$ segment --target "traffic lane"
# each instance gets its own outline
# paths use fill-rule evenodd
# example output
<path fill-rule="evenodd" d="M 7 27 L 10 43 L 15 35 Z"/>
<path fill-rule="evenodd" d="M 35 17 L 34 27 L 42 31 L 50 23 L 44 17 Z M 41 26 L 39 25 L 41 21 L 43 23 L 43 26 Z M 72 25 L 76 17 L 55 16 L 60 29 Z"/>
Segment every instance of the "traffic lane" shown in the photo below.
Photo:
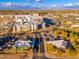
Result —
<path fill-rule="evenodd" d="M 36 33 L 35 36 L 37 37 L 38 35 L 37 41 L 38 39 L 39 43 L 36 43 L 41 47 L 39 48 L 41 55 L 40 57 L 37 51 L 37 53 L 34 52 L 33 54 L 33 58 L 31 59 L 47 59 L 44 53 L 45 52 L 44 49 L 44 43 L 42 37 L 43 36 L 39 33 Z M 36 45 L 35 44 L 35 46 L 36 46 Z"/>
<path fill-rule="evenodd" d="M 33 53 L 33 55 L 32 59 L 48 59 L 48 58 L 42 55 L 40 55 L 37 53 Z"/>
<path fill-rule="evenodd" d="M 34 42 L 35 40 L 34 46 L 35 50 L 36 48 L 39 49 L 40 44 L 42 41 L 42 39 L 39 33 L 37 32 L 34 33 L 35 37 L 35 38 Z"/>
<path fill-rule="evenodd" d="M 44 53 L 45 52 L 44 48 L 44 44 L 42 35 L 40 33 L 36 33 L 36 35 L 35 35 L 37 38 L 38 42 L 35 42 L 40 46 L 39 50 L 40 48 L 40 53 Z"/>

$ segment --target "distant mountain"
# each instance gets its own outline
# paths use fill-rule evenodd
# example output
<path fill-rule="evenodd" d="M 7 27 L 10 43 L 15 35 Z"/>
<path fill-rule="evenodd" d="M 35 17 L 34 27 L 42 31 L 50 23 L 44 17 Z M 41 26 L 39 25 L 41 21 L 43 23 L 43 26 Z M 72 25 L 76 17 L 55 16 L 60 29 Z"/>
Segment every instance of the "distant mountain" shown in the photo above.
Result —
<path fill-rule="evenodd" d="M 63 6 L 62 9 L 79 9 L 79 5 L 74 5 L 72 6 Z"/>
<path fill-rule="evenodd" d="M 39 8 L 31 6 L 7 6 L 9 7 L 0 6 L 0 10 L 30 10 L 39 9 Z"/>
<path fill-rule="evenodd" d="M 50 10 L 55 9 L 79 9 L 79 5 L 69 6 L 57 7 L 51 7 L 53 8 L 45 7 L 37 7 L 26 5 L 26 6 L 14 5 L 12 6 L 0 6 L 0 10 L 48 10 L 52 9 Z"/>
<path fill-rule="evenodd" d="M 77 6 L 67 6 L 59 7 L 51 8 L 51 10 L 66 10 L 64 9 L 69 10 L 67 9 L 71 10 L 69 9 L 74 10 L 78 10 L 79 8 L 78 4 Z"/>

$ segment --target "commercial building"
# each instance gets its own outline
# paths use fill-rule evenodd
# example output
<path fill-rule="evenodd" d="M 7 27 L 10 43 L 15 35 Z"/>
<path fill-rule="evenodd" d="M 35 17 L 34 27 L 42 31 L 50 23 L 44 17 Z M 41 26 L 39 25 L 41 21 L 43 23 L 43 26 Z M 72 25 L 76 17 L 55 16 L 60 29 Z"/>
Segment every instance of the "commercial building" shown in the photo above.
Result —
<path fill-rule="evenodd" d="M 66 48 L 66 47 L 68 43 L 67 41 L 63 40 L 55 40 L 53 41 L 48 41 L 49 44 L 51 44 L 57 48 L 63 49 Z"/>

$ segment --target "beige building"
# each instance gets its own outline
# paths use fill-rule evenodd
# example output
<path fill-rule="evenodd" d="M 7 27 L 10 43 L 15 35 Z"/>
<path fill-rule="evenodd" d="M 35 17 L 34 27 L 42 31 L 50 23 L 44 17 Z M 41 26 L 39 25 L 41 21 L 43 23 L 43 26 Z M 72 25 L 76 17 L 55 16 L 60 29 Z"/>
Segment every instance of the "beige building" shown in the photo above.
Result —
<path fill-rule="evenodd" d="M 31 31 L 38 30 L 38 26 L 40 23 L 43 29 L 45 26 L 45 24 L 42 19 L 41 20 L 39 15 L 39 18 L 35 16 L 31 15 L 15 15 L 14 23 L 13 28 L 13 32 L 18 32 Z"/>

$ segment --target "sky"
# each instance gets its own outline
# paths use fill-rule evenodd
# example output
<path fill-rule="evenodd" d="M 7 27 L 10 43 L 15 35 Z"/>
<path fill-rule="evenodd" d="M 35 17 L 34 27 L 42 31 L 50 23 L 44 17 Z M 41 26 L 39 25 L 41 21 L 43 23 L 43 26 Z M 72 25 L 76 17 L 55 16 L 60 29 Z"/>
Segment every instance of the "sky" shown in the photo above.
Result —
<path fill-rule="evenodd" d="M 4 8 L 11 8 L 15 6 L 20 6 L 18 7 L 22 6 L 21 7 L 27 6 L 38 7 L 44 7 L 49 8 L 56 7 L 69 6 L 79 5 L 79 0 L 0 0 L 0 7 L 2 8 L 6 7 Z"/>

